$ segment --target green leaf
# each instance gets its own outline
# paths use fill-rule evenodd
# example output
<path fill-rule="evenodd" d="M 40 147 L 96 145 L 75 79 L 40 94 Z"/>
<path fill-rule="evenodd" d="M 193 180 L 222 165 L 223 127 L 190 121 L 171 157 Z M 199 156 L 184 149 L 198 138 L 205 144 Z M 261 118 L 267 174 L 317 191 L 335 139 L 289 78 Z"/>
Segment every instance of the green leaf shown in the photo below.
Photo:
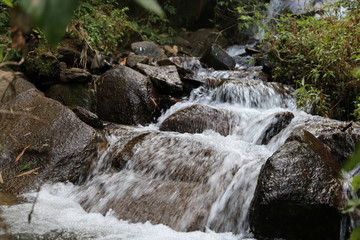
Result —
<path fill-rule="evenodd" d="M 25 171 L 29 169 L 31 165 L 35 164 L 35 162 L 29 162 L 23 166 L 22 167 L 20 170 L 20 172 L 21 172 Z"/>
<path fill-rule="evenodd" d="M 360 78 L 360 67 L 357 67 L 352 70 L 352 75 L 356 78 Z"/>
<path fill-rule="evenodd" d="M 360 175 L 356 175 L 358 176 L 354 176 L 352 180 L 352 184 L 353 190 L 355 193 L 360 187 Z"/>
<path fill-rule="evenodd" d="M 360 226 L 359 226 L 355 228 L 352 232 L 350 236 L 350 240 L 360 240 Z"/>
<path fill-rule="evenodd" d="M 3 0 L 1 1 L 9 7 L 13 7 L 13 1 L 11 0 Z"/>
<path fill-rule="evenodd" d="M 342 212 L 345 213 L 353 212 L 360 204 L 360 199 L 358 198 L 354 199 L 347 200 L 349 201 L 347 202 L 345 208 Z"/>
<path fill-rule="evenodd" d="M 345 171 L 349 171 L 355 167 L 359 162 L 360 164 L 360 144 L 358 144 L 353 155 L 347 160 L 343 167 L 344 172 Z"/>
<path fill-rule="evenodd" d="M 61 39 L 65 32 L 66 28 L 70 22 L 73 16 L 74 11 L 78 5 L 78 0 L 20 0 L 20 5 L 24 10 L 32 19 L 35 25 L 44 33 L 47 40 L 50 45 L 56 45 Z"/>
<path fill-rule="evenodd" d="M 135 0 L 137 3 L 146 9 L 153 12 L 161 17 L 164 17 L 165 15 L 165 14 L 161 7 L 156 0 Z"/>

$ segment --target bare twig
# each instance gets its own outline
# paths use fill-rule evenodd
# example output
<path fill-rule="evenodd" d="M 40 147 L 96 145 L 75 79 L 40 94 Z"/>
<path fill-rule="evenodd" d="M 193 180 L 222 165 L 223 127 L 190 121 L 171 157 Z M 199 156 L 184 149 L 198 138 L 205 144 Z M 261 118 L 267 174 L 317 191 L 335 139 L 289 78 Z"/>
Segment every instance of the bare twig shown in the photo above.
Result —
<path fill-rule="evenodd" d="M 22 64 L 25 60 L 25 59 L 23 56 L 19 62 L 13 61 L 8 61 L 0 63 L 0 68 L 4 67 L 8 65 L 16 65 L 18 66 Z"/>
<path fill-rule="evenodd" d="M 40 167 L 33 169 L 32 169 L 28 171 L 21 173 L 15 176 L 18 177 L 19 177 L 27 175 L 34 173 L 34 174 L 38 174 L 36 171 L 41 168 Z"/>
<path fill-rule="evenodd" d="M 14 161 L 14 163 L 18 162 L 22 156 L 23 156 L 25 152 L 31 145 L 30 144 L 26 146 L 22 151 L 16 158 Z"/>
<path fill-rule="evenodd" d="M 21 112 L 9 110 L 0 109 L 0 114 L 4 114 L 19 115 L 28 117 L 38 121 L 46 123 L 45 122 L 45 121 L 32 114 L 27 113 L 23 112 Z"/>

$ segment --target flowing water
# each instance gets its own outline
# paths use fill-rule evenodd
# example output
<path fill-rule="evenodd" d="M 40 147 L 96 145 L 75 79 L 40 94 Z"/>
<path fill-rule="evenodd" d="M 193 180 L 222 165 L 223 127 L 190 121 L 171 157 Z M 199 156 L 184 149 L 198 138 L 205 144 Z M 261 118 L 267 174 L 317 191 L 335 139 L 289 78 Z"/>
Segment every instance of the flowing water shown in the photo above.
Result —
<path fill-rule="evenodd" d="M 45 184 L 38 193 L 29 193 L 22 196 L 24 202 L 0 207 L 1 215 L 6 221 L 6 228 L 0 226 L 0 234 L 6 239 L 8 233 L 16 239 L 125 239 L 129 240 L 152 239 L 177 239 L 181 240 L 192 239 L 252 239 L 249 231 L 248 214 L 250 204 L 255 190 L 257 178 L 262 165 L 284 142 L 293 129 L 313 117 L 297 110 L 290 89 L 274 83 L 267 83 L 253 77 L 237 79 L 230 72 L 199 69 L 199 78 L 206 76 L 234 79 L 216 88 L 201 87 L 193 91 L 188 99 L 176 104 L 161 116 L 156 124 L 144 127 L 115 126 L 104 131 L 108 143 L 107 148 L 100 153 L 98 162 L 93 166 L 91 174 L 84 184 L 78 185 L 67 183 Z M 164 121 L 178 111 L 195 105 L 220 111 L 227 120 L 227 134 L 220 134 L 216 127 L 200 133 L 182 133 L 158 130 Z M 290 112 L 294 117 L 289 125 L 271 135 L 266 143 L 263 141 L 279 115 Z M 251 64 L 239 62 L 237 71 L 247 71 L 252 68 Z M 29 225 L 28 217 L 36 197 L 37 197 Z M 192 117 L 201 119 L 201 115 Z"/>

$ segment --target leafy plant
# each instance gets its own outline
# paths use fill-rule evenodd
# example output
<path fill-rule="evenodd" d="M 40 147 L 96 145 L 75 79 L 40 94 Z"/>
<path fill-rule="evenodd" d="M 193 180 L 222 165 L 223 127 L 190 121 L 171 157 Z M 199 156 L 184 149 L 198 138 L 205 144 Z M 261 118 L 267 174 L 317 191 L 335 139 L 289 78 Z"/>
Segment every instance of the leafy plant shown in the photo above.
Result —
<path fill-rule="evenodd" d="M 215 9 L 215 17 L 214 22 L 218 23 L 222 22 L 222 19 L 228 22 L 233 22 L 233 19 L 235 19 L 235 25 L 239 31 L 244 31 L 249 29 L 258 25 L 260 21 L 264 18 L 265 13 L 267 9 L 267 3 L 264 1 L 246 0 L 218 0 Z"/>
<path fill-rule="evenodd" d="M 170 44 L 172 40 L 171 37 L 177 33 L 170 25 L 170 21 L 166 18 L 165 18 L 154 13 L 150 13 L 149 16 L 144 19 L 139 20 L 139 28 L 141 36 L 144 40 L 147 40 L 157 42 L 161 44 Z M 175 15 L 176 11 L 175 6 L 171 5 L 170 1 L 166 1 L 162 4 L 164 13 L 168 16 Z"/>
<path fill-rule="evenodd" d="M 113 52 L 120 48 L 128 36 L 133 32 L 138 32 L 136 23 L 130 21 L 126 13 L 128 8 L 119 9 L 116 5 L 116 1 L 106 1 L 100 4 L 94 2 L 98 1 L 89 0 L 87 1 L 82 1 L 79 7 L 75 12 L 75 18 L 73 25 L 83 36 L 92 47 L 106 53 Z"/>
<path fill-rule="evenodd" d="M 298 84 L 301 86 L 295 90 L 294 93 L 296 95 L 297 99 L 297 107 L 307 112 L 324 116 L 327 116 L 329 112 L 328 100 L 329 96 L 325 94 L 321 93 L 323 92 L 312 85 L 305 83 L 305 79 L 303 78 Z"/>
<path fill-rule="evenodd" d="M 353 114 L 355 118 L 355 120 L 360 121 L 360 96 L 359 94 L 354 102 L 355 109 Z"/>
<path fill-rule="evenodd" d="M 358 144 L 357 148 L 356 148 L 354 153 L 350 158 L 345 164 L 343 167 L 344 172 L 345 171 L 349 171 L 355 168 L 360 162 L 360 144 Z M 360 205 L 360 198 L 355 198 L 348 200 L 348 201 L 343 212 L 344 213 L 351 213 L 355 211 Z M 357 192 L 359 190 L 360 186 L 360 175 L 356 175 L 358 176 L 354 176 L 352 180 L 352 184 L 353 192 Z M 350 239 L 351 240 L 356 240 L 360 239 L 360 226 L 358 226 L 351 232 Z"/>
<path fill-rule="evenodd" d="M 327 108 L 331 111 L 320 111 L 321 114 L 340 119 L 348 119 L 353 116 L 354 106 L 352 103 L 360 90 L 359 77 L 354 74 L 354 69 L 357 65 L 357 61 L 355 57 L 360 54 L 360 30 L 359 26 L 360 18 L 359 4 L 355 7 L 349 9 L 349 13 L 345 16 L 325 16 L 321 18 L 309 16 L 296 16 L 289 14 L 283 16 L 278 19 L 274 31 L 269 32 L 266 41 L 270 41 L 270 51 L 269 55 L 270 61 L 274 63 L 273 70 L 273 79 L 277 81 L 295 85 L 304 79 L 304 85 L 310 90 L 310 86 L 314 89 L 315 93 L 318 92 L 321 100 L 321 93 L 325 96 L 319 104 L 324 104 L 321 109 Z M 298 99 L 300 106 L 304 98 L 300 97 Z M 331 8 L 339 8 L 339 5 L 332 5 Z"/>

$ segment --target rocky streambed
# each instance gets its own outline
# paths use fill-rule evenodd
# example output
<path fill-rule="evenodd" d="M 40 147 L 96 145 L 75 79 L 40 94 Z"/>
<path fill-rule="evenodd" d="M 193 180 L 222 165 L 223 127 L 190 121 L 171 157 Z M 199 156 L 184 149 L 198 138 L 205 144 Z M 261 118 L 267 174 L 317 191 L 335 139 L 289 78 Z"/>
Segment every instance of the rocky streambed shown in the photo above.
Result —
<path fill-rule="evenodd" d="M 5 224 L 0 220 L 0 236 L 18 236 L 22 239 L 146 239 L 151 235 L 158 239 L 167 239 L 170 234 L 176 239 L 277 239 L 345 239 L 348 225 L 342 223 L 347 220 L 340 212 L 346 202 L 340 168 L 344 162 L 354 151 L 356 142 L 360 140 L 360 125 L 354 122 L 343 122 L 310 115 L 296 109 L 295 99 L 290 87 L 269 81 L 261 66 L 255 66 L 253 59 L 254 51 L 250 45 L 225 50 L 217 45 L 211 45 L 201 57 L 192 57 L 149 42 L 132 43 L 132 53 L 126 53 L 117 64 L 113 63 L 98 74 L 90 73 L 83 69 L 68 67 L 68 63 L 62 62 L 57 66 L 58 74 L 44 91 L 39 90 L 19 72 L 0 71 L 0 189 L 2 193 L 23 197 L 22 203 L 11 203 L 9 207 L 0 194 L 1 214 Z M 28 215 L 37 192 L 38 196 L 31 223 L 27 224 Z M 156 224 L 168 225 L 177 232 Z M 181 233 L 200 230 L 206 232 Z M 109 229 L 103 226 L 109 220 Z M 127 227 L 131 230 L 116 231 Z M 91 226 L 90 221 L 99 223 Z M 129 221 L 125 224 L 118 219 Z"/>

